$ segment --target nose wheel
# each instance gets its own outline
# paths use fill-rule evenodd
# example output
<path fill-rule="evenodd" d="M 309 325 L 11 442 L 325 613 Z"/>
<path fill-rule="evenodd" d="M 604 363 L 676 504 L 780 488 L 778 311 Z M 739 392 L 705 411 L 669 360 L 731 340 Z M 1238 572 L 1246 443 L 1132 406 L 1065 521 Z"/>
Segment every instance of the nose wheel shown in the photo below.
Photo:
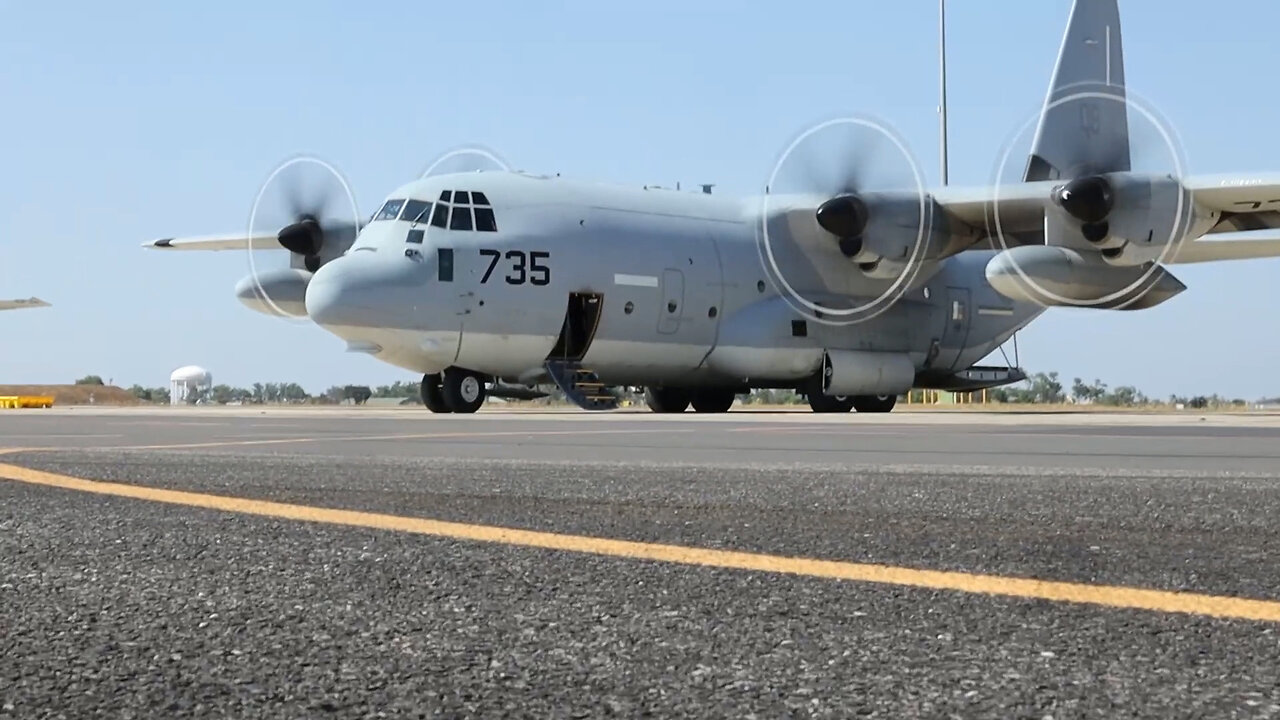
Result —
<path fill-rule="evenodd" d="M 486 398 L 485 378 L 480 374 L 460 368 L 450 367 L 441 374 L 425 375 L 422 384 L 422 398 L 427 408 L 436 413 L 474 413 L 482 406 Z"/>
<path fill-rule="evenodd" d="M 465 369 L 452 367 L 445 370 L 442 379 L 442 393 L 447 406 L 455 413 L 475 413 L 484 402 L 486 395 L 485 379 L 479 374 Z"/>
<path fill-rule="evenodd" d="M 434 413 L 447 413 L 452 412 L 444 398 L 442 386 L 442 376 L 438 374 L 429 374 L 424 376 L 421 386 L 421 396 L 425 406 Z"/>

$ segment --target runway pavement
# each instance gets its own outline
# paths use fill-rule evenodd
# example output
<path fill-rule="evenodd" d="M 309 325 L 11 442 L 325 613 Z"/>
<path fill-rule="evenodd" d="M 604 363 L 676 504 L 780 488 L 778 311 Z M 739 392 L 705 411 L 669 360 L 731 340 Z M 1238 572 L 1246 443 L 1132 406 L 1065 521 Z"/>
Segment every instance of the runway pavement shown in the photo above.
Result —
<path fill-rule="evenodd" d="M 480 716 L 1177 717 L 1280 715 L 1280 419 L 1275 416 L 911 413 L 883 416 L 739 413 L 716 416 L 564 412 L 436 416 L 411 410 L 74 410 L 0 413 L 0 717 L 246 716 L 251 717 Z"/>

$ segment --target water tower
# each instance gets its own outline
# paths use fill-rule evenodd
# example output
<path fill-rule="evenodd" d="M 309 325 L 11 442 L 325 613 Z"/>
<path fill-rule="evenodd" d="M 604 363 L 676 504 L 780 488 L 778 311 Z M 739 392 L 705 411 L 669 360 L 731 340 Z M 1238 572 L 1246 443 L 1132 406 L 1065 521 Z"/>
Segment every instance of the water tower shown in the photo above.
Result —
<path fill-rule="evenodd" d="M 194 365 L 179 368 L 172 373 L 170 379 L 170 393 L 171 405 L 187 404 L 188 399 L 212 388 L 212 377 L 210 371 Z"/>

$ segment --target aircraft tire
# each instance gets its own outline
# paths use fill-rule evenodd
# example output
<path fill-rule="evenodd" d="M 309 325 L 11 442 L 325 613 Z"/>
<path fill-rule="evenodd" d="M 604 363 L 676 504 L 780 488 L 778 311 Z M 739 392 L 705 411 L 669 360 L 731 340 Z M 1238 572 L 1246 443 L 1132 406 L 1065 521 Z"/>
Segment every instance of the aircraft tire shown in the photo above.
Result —
<path fill-rule="evenodd" d="M 421 396 L 425 406 L 434 413 L 450 413 L 451 409 L 445 400 L 442 387 L 442 378 L 440 374 L 429 374 L 424 376 L 421 387 Z"/>
<path fill-rule="evenodd" d="M 695 411 L 701 413 L 723 413 L 729 411 L 736 397 L 732 390 L 718 389 L 702 389 L 692 392 L 691 403 Z"/>
<path fill-rule="evenodd" d="M 445 370 L 442 381 L 442 393 L 444 401 L 450 410 L 455 413 L 474 413 L 483 405 L 486 395 L 485 382 L 483 376 L 468 370 L 452 367 Z"/>
<path fill-rule="evenodd" d="M 886 413 L 891 411 L 896 403 L 897 395 L 880 395 L 878 396 L 853 396 L 852 403 L 855 410 L 860 413 Z"/>
<path fill-rule="evenodd" d="M 856 402 L 855 398 L 844 396 L 832 396 L 818 391 L 807 393 L 807 399 L 812 411 L 816 413 L 842 413 L 851 411 L 854 407 Z"/>
<path fill-rule="evenodd" d="M 681 413 L 685 411 L 691 402 L 691 397 L 688 391 L 677 388 L 657 388 L 645 387 L 645 402 L 654 413 Z"/>

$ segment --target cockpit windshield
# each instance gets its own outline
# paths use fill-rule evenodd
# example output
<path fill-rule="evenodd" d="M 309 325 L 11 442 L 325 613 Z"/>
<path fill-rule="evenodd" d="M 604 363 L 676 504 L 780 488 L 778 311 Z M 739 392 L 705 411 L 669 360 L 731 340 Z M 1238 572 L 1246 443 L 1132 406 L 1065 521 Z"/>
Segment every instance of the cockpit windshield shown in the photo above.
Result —
<path fill-rule="evenodd" d="M 382 207 L 371 219 L 371 221 L 390 220 L 396 219 L 405 203 L 405 199 L 389 199 Z"/>
<path fill-rule="evenodd" d="M 399 219 L 413 223 L 423 223 L 428 222 L 431 216 L 432 202 L 411 199 L 406 201 Z"/>

